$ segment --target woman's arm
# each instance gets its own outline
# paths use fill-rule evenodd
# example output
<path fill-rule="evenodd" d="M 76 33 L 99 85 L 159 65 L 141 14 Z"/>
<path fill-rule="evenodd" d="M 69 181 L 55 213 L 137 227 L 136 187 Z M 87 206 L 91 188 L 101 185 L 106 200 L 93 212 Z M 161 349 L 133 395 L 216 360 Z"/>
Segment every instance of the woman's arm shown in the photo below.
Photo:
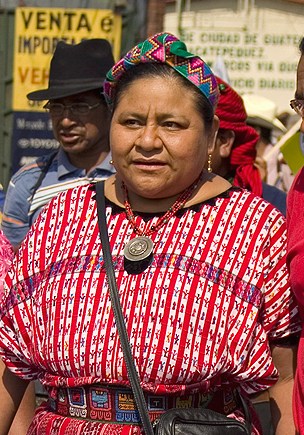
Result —
<path fill-rule="evenodd" d="M 12 424 L 8 435 L 26 435 L 28 429 L 33 419 L 36 407 L 35 386 L 34 382 L 30 382 L 26 390 L 19 407 Z"/>
<path fill-rule="evenodd" d="M 269 389 L 271 412 L 274 431 L 276 435 L 293 435 L 296 433 L 294 423 L 292 409 L 292 401 L 293 389 L 296 365 L 297 346 L 288 347 L 278 346 L 272 346 L 272 354 L 274 363 L 279 372 L 279 380 L 274 386 Z"/>
<path fill-rule="evenodd" d="M 2 360 L 0 359 L 0 426 L 0 435 L 7 435 L 13 420 L 28 384 L 28 382 L 21 379 L 8 370 Z"/>

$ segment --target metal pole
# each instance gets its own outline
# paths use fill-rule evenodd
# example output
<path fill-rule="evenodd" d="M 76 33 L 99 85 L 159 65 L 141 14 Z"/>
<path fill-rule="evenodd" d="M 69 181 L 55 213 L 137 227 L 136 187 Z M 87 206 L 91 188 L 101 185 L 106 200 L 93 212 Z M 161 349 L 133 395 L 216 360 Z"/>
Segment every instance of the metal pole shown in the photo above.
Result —
<path fill-rule="evenodd" d="M 149 37 L 155 34 L 163 31 L 163 24 L 164 16 L 165 12 L 166 2 L 162 0 L 149 0 L 148 2 L 147 15 L 147 32 L 146 36 Z"/>

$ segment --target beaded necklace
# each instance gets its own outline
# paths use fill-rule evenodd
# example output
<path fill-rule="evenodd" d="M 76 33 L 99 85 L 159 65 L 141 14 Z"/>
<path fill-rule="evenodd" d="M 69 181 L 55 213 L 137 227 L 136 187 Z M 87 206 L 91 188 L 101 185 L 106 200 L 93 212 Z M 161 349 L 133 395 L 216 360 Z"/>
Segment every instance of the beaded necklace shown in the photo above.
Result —
<path fill-rule="evenodd" d="M 124 201 L 126 216 L 133 229 L 133 232 L 138 236 L 129 241 L 124 248 L 124 266 L 128 273 L 132 274 L 136 274 L 140 273 L 148 267 L 153 262 L 153 243 L 149 236 L 158 231 L 168 222 L 170 218 L 176 214 L 178 210 L 184 207 L 185 204 L 199 184 L 203 177 L 203 170 L 196 180 L 187 188 L 183 191 L 174 203 L 163 216 L 159 218 L 155 225 L 153 225 L 145 232 L 140 229 L 135 221 L 135 217 L 128 198 L 128 191 L 126 185 L 122 181 L 122 189 L 124 197 Z"/>

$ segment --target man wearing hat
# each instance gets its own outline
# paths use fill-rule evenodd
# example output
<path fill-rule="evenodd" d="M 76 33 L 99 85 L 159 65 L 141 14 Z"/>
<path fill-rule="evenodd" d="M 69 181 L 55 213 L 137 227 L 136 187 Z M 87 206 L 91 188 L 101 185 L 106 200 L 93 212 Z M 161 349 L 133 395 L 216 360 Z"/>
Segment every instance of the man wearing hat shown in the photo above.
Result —
<path fill-rule="evenodd" d="M 108 178 L 115 171 L 110 162 L 109 133 L 110 115 L 103 96 L 103 82 L 108 71 L 114 63 L 111 47 L 108 41 L 101 39 L 90 39 L 75 45 L 70 45 L 60 40 L 57 46 L 50 65 L 49 85 L 47 89 L 35 91 L 27 95 L 28 99 L 40 101 L 49 100 L 44 107 L 48 110 L 52 121 L 54 136 L 60 143 L 59 151 L 54 154 L 43 156 L 34 163 L 21 168 L 12 178 L 7 191 L 1 228 L 16 250 L 43 207 L 58 193 L 69 188 Z"/>
<path fill-rule="evenodd" d="M 286 132 L 286 128 L 277 117 L 277 105 L 271 100 L 262 96 L 254 94 L 244 94 L 242 96 L 248 117 L 247 124 L 255 129 L 259 136 L 259 139 L 256 145 L 257 153 L 256 163 L 260 170 L 262 178 L 268 185 L 276 186 L 287 193 L 293 180 L 290 181 L 291 171 L 286 163 L 285 165 L 279 150 L 270 157 L 266 162 L 264 159 L 265 155 L 272 149 L 274 137 L 280 136 Z"/>

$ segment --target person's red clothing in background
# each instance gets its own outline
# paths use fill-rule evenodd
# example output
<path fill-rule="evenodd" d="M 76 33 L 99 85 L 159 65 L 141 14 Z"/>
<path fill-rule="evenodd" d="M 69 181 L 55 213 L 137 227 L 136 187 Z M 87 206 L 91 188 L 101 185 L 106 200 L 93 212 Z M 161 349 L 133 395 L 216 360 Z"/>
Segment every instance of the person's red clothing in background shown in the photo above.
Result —
<path fill-rule="evenodd" d="M 288 248 L 287 263 L 290 274 L 290 284 L 298 300 L 302 323 L 304 323 L 304 168 L 302 168 L 295 179 L 287 198 L 287 217 L 288 239 Z M 294 415 L 296 427 L 300 434 L 304 434 L 304 393 L 303 389 L 304 383 L 304 331 L 303 329 L 299 345 L 298 354 L 298 360 L 294 393 Z"/>

